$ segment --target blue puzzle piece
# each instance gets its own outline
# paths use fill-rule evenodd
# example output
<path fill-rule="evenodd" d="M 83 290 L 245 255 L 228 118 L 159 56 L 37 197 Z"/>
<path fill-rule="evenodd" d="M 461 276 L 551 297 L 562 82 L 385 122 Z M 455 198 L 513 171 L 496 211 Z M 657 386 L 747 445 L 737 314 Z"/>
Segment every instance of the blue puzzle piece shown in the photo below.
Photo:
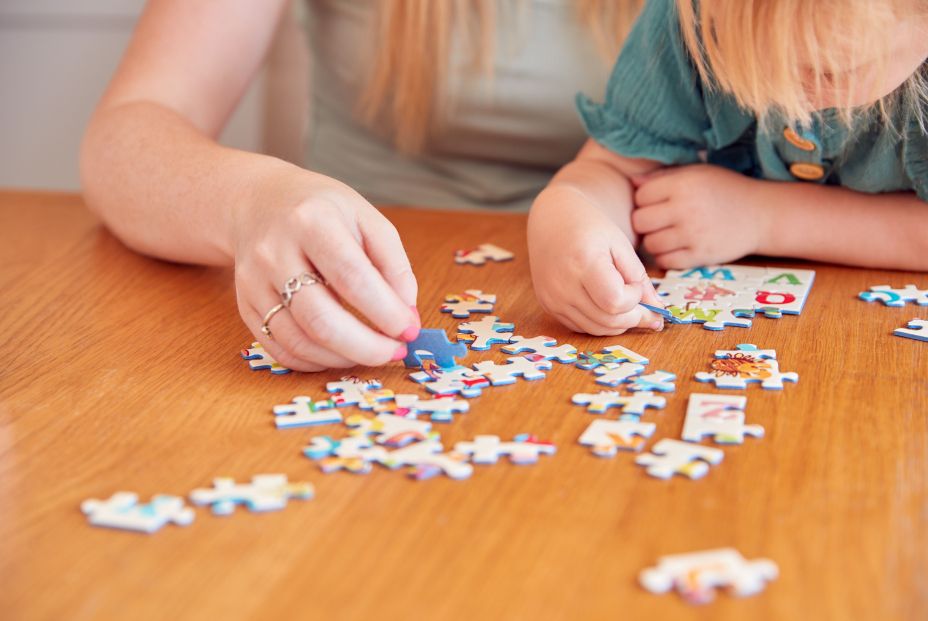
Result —
<path fill-rule="evenodd" d="M 451 343 L 443 329 L 431 329 L 423 328 L 416 339 L 407 344 L 408 353 L 404 360 L 405 366 L 411 368 L 420 367 L 422 362 L 418 352 L 423 351 L 429 352 L 439 366 L 446 369 L 458 366 L 456 357 L 464 357 L 467 353 L 467 346 L 462 343 Z"/>

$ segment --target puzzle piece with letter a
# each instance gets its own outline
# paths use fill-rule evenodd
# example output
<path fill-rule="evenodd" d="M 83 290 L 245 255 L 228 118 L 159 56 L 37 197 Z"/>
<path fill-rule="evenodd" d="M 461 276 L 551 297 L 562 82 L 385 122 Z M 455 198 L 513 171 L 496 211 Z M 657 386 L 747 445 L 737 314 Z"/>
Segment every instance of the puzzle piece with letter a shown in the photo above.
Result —
<path fill-rule="evenodd" d="M 462 343 L 453 343 L 448 340 L 447 335 L 443 329 L 423 328 L 416 339 L 407 344 L 407 355 L 404 359 L 405 366 L 411 368 L 424 366 L 421 354 L 425 352 L 431 355 L 437 365 L 445 370 L 458 366 L 456 357 L 463 357 L 467 355 L 467 347 Z"/>
<path fill-rule="evenodd" d="M 627 348 L 620 345 L 614 345 L 606 347 L 598 352 L 583 352 L 578 354 L 576 365 L 579 368 L 585 370 L 592 370 L 602 365 L 611 364 L 629 363 L 640 365 L 646 365 L 650 363 L 649 359 Z"/>
<path fill-rule="evenodd" d="M 594 414 L 604 414 L 611 407 L 621 408 L 622 412 L 629 415 L 642 416 L 646 408 L 663 409 L 666 405 L 666 398 L 656 395 L 649 391 L 644 391 L 625 396 L 616 391 L 601 391 L 595 394 L 579 393 L 573 395 L 572 400 L 574 404 L 587 406 L 587 411 Z"/>
<path fill-rule="evenodd" d="M 81 511 L 88 516 L 90 525 L 142 532 L 152 534 L 169 522 L 179 525 L 186 526 L 193 522 L 195 515 L 192 509 L 185 506 L 183 498 L 169 495 L 156 495 L 147 503 L 139 504 L 137 494 L 129 492 L 116 492 L 108 500 L 88 499 L 81 503 Z"/>
<path fill-rule="evenodd" d="M 676 473 L 693 479 L 699 479 L 708 473 L 709 465 L 716 465 L 722 461 L 724 454 L 722 450 L 672 439 L 664 438 L 659 441 L 651 448 L 651 452 L 636 457 L 635 463 L 646 467 L 646 471 L 650 476 L 662 479 L 668 479 Z"/>
<path fill-rule="evenodd" d="M 309 483 L 290 483 L 285 474 L 264 474 L 254 476 L 250 484 L 236 484 L 234 479 L 222 477 L 214 479 L 212 488 L 197 488 L 190 493 L 190 500 L 197 505 L 211 505 L 213 515 L 228 515 L 233 513 L 236 505 L 243 505 L 253 512 L 259 512 L 283 509 L 290 499 L 311 499 L 314 495 L 314 487 Z"/>
<path fill-rule="evenodd" d="M 454 449 L 456 453 L 469 455 L 474 464 L 496 464 L 500 456 L 508 455 L 510 460 L 514 464 L 535 464 L 541 454 L 553 455 L 556 451 L 555 445 L 549 442 L 541 441 L 529 434 L 519 434 L 510 442 L 502 442 L 498 436 L 492 435 L 476 435 L 473 441 L 463 441 L 456 444 Z"/>
<path fill-rule="evenodd" d="M 921 306 L 928 306 L 928 290 L 924 290 L 920 289 L 913 284 L 907 284 L 904 288 L 900 289 L 891 287 L 887 285 L 871 286 L 869 290 L 859 294 L 859 298 L 867 302 L 871 302 L 878 301 L 889 307 L 904 307 L 906 303 L 913 302 Z"/>
<path fill-rule="evenodd" d="M 489 243 L 479 244 L 478 248 L 467 250 L 459 250 L 455 251 L 455 262 L 458 264 L 468 264 L 481 266 L 485 264 L 487 260 L 498 262 L 511 260 L 514 256 L 514 253 Z"/>
<path fill-rule="evenodd" d="M 470 477 L 473 472 L 473 466 L 467 462 L 465 456 L 455 453 L 443 453 L 442 443 L 434 439 L 414 443 L 389 452 L 381 462 L 386 467 L 393 469 L 405 466 L 409 466 L 409 476 L 417 480 L 426 480 L 443 473 L 453 479 L 464 479 Z"/>
<path fill-rule="evenodd" d="M 273 358 L 266 351 L 257 341 L 252 343 L 250 348 L 243 349 L 240 356 L 249 363 L 249 367 L 254 371 L 263 370 L 268 370 L 273 374 L 286 374 L 291 372 L 291 370 L 281 365 Z"/>
<path fill-rule="evenodd" d="M 916 340 L 928 342 L 928 320 L 920 319 L 913 319 L 907 323 L 907 326 L 903 328 L 898 328 L 893 331 L 893 335 L 901 337 Z"/>
<path fill-rule="evenodd" d="M 564 364 L 574 364 L 577 359 L 577 351 L 575 347 L 569 344 L 558 345 L 555 339 L 545 336 L 539 336 L 528 338 L 521 336 L 512 336 L 509 344 L 501 348 L 503 352 L 509 354 L 518 354 L 526 351 L 531 352 L 543 360 L 549 360 L 553 359 Z"/>
<path fill-rule="evenodd" d="M 598 419 L 591 422 L 578 440 L 581 445 L 590 446 L 593 454 L 600 457 L 614 457 L 618 450 L 640 451 L 656 429 L 656 425 L 635 420 L 606 420 Z"/>
<path fill-rule="evenodd" d="M 696 372 L 695 379 L 700 382 L 714 382 L 718 389 L 746 389 L 749 383 L 759 383 L 764 389 L 783 390 L 784 381 L 795 383 L 800 379 L 796 372 L 781 372 L 775 350 L 761 350 L 751 344 L 739 344 L 735 350 L 719 350 L 715 352 L 715 357 L 710 366 L 710 372 Z"/>
<path fill-rule="evenodd" d="M 473 365 L 474 371 L 487 379 L 494 386 L 508 385 L 516 382 L 517 378 L 521 377 L 525 380 L 538 380 L 546 377 L 545 371 L 552 369 L 552 362 L 545 360 L 532 361 L 525 357 L 517 357 L 515 358 L 507 358 L 507 363 L 501 365 L 489 360 L 479 362 Z"/>
<path fill-rule="evenodd" d="M 470 313 L 488 313 L 492 312 L 496 301 L 496 294 L 484 294 L 481 290 L 473 289 L 468 289 L 462 294 L 448 294 L 445 298 L 445 302 L 441 305 L 440 309 L 442 313 L 450 313 L 452 317 L 462 319 L 470 317 Z"/>
<path fill-rule="evenodd" d="M 704 604 L 713 601 L 718 588 L 728 588 L 732 595 L 738 597 L 752 596 L 764 590 L 768 582 L 778 578 L 778 566 L 771 560 L 762 558 L 748 561 L 734 548 L 718 549 L 660 557 L 656 566 L 643 570 L 639 575 L 639 581 L 643 588 L 654 594 L 663 594 L 674 588 L 690 604 Z"/>
<path fill-rule="evenodd" d="M 712 436 L 714 441 L 719 444 L 742 444 L 746 434 L 760 439 L 764 434 L 764 428 L 759 425 L 745 425 L 745 408 L 748 399 L 744 396 L 723 395 L 694 393 L 690 395 L 681 439 L 690 442 L 700 442 L 706 436 Z"/>
<path fill-rule="evenodd" d="M 457 339 L 458 343 L 469 343 L 472 350 L 489 350 L 493 344 L 505 344 L 509 343 L 514 331 L 514 324 L 500 322 L 497 316 L 492 315 L 482 318 L 478 321 L 464 322 L 459 325 Z"/>
<path fill-rule="evenodd" d="M 315 402 L 308 396 L 298 396 L 293 398 L 291 404 L 275 405 L 273 409 L 275 426 L 279 429 L 295 428 L 342 422 L 342 415 L 336 408 L 335 401 L 327 400 Z"/>

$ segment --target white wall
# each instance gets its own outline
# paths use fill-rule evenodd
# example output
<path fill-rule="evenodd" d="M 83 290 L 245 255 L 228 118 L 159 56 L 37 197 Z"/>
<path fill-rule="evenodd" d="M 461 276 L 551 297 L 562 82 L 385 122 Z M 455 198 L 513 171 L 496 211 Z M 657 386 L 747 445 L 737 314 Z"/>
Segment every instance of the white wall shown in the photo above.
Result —
<path fill-rule="evenodd" d="M 79 186 L 77 155 L 82 132 L 99 97 L 113 72 L 128 41 L 145 0 L 0 0 L 0 187 L 77 190 Z M 223 136 L 223 143 L 250 150 L 260 150 L 262 146 L 265 95 L 263 74 L 253 85 Z"/>

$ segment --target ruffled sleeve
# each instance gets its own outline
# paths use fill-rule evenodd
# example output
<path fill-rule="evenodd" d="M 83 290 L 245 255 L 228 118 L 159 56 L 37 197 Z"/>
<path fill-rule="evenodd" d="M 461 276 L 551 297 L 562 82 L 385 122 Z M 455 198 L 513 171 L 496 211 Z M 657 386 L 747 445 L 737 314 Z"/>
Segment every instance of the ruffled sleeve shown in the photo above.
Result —
<path fill-rule="evenodd" d="M 711 125 L 698 74 L 685 48 L 673 0 L 649 0 L 626 41 L 608 82 L 604 104 L 597 104 L 582 94 L 577 95 L 578 111 L 589 135 L 603 146 L 623 156 L 655 160 L 668 166 L 699 162 L 699 152 L 707 148 L 707 134 L 711 133 Z"/>

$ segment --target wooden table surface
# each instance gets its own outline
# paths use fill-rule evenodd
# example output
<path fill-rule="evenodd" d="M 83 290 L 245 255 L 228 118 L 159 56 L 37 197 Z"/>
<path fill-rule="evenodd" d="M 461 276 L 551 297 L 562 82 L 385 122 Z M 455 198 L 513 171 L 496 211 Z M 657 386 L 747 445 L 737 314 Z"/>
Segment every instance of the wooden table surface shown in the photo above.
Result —
<path fill-rule="evenodd" d="M 818 275 L 803 315 L 713 333 L 692 325 L 602 339 L 571 334 L 540 312 L 531 289 L 522 215 L 472 215 L 400 209 L 384 210 L 402 234 L 417 274 L 424 325 L 454 331 L 456 321 L 438 311 L 442 295 L 475 287 L 499 294 L 498 313 L 525 335 L 546 334 L 585 350 L 619 342 L 651 358 L 651 369 L 667 369 L 680 377 L 666 409 L 644 416 L 659 425 L 653 440 L 680 435 L 688 393 L 714 390 L 691 379 L 718 349 L 745 342 L 778 350 L 782 368 L 800 373 L 800 382 L 781 391 L 748 390 L 747 421 L 765 426 L 766 437 L 725 449 L 725 460 L 700 481 L 649 478 L 628 452 L 610 460 L 593 457 L 576 439 L 593 417 L 569 402 L 572 393 L 598 390 L 589 373 L 557 365 L 545 380 L 486 390 L 456 422 L 439 426 L 446 445 L 481 434 L 534 433 L 557 444 L 559 452 L 533 466 L 478 467 L 470 480 L 411 481 L 401 471 L 325 475 L 300 452 L 313 434 L 341 432 L 334 427 L 277 431 L 269 409 L 300 394 L 321 395 L 338 373 L 274 375 L 250 371 L 238 353 L 251 339 L 236 312 L 231 271 L 168 264 L 133 254 L 102 228 L 73 195 L 0 192 L 0 336 L 4 361 L 0 385 L 0 614 L 5 619 L 325 618 L 330 619 L 924 619 L 928 608 L 928 393 L 928 344 L 891 336 L 891 331 L 928 308 L 894 309 L 858 301 L 855 294 L 876 283 L 928 285 L 927 276 L 814 265 Z M 316 484 L 316 498 L 275 513 L 214 517 L 202 507 L 190 527 L 168 526 L 151 536 L 91 527 L 79 510 L 80 501 L 122 490 L 183 495 L 223 474 L 240 479 L 274 471 Z M 737 600 L 724 593 L 709 607 L 690 607 L 676 595 L 652 596 L 637 585 L 636 575 L 661 555 L 734 545 L 748 558 L 767 557 L 777 561 L 782 575 L 759 596 Z M 454 265 L 452 250 L 488 241 L 516 251 L 515 261 L 478 267 Z M 421 392 L 398 362 L 388 368 L 354 371 L 401 392 Z M 466 362 L 504 358 L 497 350 L 471 353 Z"/>

